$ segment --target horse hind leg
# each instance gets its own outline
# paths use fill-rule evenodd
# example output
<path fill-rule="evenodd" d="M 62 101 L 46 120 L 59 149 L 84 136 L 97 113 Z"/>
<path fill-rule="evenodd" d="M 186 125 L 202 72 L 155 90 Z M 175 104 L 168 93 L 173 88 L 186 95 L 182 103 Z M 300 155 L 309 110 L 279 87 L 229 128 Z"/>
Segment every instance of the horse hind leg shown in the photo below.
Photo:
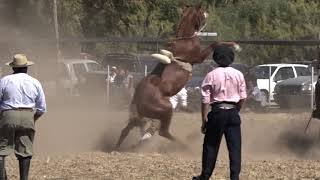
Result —
<path fill-rule="evenodd" d="M 129 120 L 129 122 L 126 126 L 126 127 L 122 129 L 121 134 L 119 138 L 115 148 L 118 149 L 120 148 L 120 146 L 125 139 L 128 135 L 130 131 L 134 128 L 133 124 L 130 122 L 133 122 Z"/>
<path fill-rule="evenodd" d="M 143 135 L 141 140 L 144 140 L 149 139 L 157 132 L 159 132 L 160 128 L 160 124 L 161 124 L 160 120 L 156 119 L 149 119 L 148 123 L 148 127 L 145 132 L 144 135 Z"/>
<path fill-rule="evenodd" d="M 147 118 L 146 121 L 147 129 L 145 130 L 141 128 L 141 138 L 139 142 L 133 147 L 140 147 L 147 143 L 155 134 L 155 133 L 159 132 L 159 136 L 160 135 L 161 121 L 162 120 L 156 119 Z M 174 141 L 176 139 L 169 133 L 170 134 L 166 133 L 167 134 L 163 134 L 163 137 Z"/>
<path fill-rule="evenodd" d="M 131 103 L 129 109 L 129 118 L 128 123 L 125 128 L 122 129 L 121 134 L 118 141 L 116 145 L 116 149 L 119 149 L 121 144 L 128 135 L 131 130 L 135 127 L 137 122 L 139 121 L 140 117 L 137 111 L 136 106 L 135 104 Z"/>
<path fill-rule="evenodd" d="M 155 119 L 145 118 L 144 116 L 143 121 L 144 122 L 143 126 L 138 127 L 140 128 L 141 137 L 138 143 L 132 147 L 135 148 L 140 147 L 147 143 L 159 129 L 157 124 L 160 124 L 160 121 L 159 123 L 155 123 L 157 122 L 153 120 Z"/>
<path fill-rule="evenodd" d="M 177 140 L 169 131 L 170 125 L 171 125 L 173 110 L 171 104 L 171 102 L 169 108 L 167 108 L 167 109 L 163 114 L 163 115 L 160 119 L 159 131 L 159 135 L 168 139 L 172 141 L 177 141 Z"/>
<path fill-rule="evenodd" d="M 161 123 L 159 127 L 159 135 L 170 140 L 171 141 L 175 143 L 180 147 L 184 149 L 188 149 L 188 146 L 186 145 L 180 140 L 171 134 L 169 130 L 171 124 L 172 118 L 173 110 L 170 105 L 170 109 L 167 109 L 167 112 L 163 114 L 166 116 L 163 116 L 160 120 Z"/>
<path fill-rule="evenodd" d="M 156 132 L 159 132 L 159 135 L 173 141 L 176 139 L 170 134 L 169 129 L 171 123 L 172 113 L 172 106 L 170 102 L 167 102 L 170 104 L 163 104 L 166 106 L 163 106 L 162 110 L 156 113 L 161 115 L 156 118 L 147 118 L 148 126 L 140 141 L 146 140 L 151 138 Z"/>
<path fill-rule="evenodd" d="M 161 123 L 162 121 L 161 126 L 159 131 L 159 135 L 168 139 L 175 142 L 177 141 L 177 138 L 172 135 L 169 131 L 169 126 L 168 128 L 166 127 L 168 122 L 168 124 L 172 123 L 168 121 L 172 121 L 170 120 L 166 119 L 168 120 L 164 121 L 162 119 Z M 165 125 L 162 125 L 163 124 Z"/>

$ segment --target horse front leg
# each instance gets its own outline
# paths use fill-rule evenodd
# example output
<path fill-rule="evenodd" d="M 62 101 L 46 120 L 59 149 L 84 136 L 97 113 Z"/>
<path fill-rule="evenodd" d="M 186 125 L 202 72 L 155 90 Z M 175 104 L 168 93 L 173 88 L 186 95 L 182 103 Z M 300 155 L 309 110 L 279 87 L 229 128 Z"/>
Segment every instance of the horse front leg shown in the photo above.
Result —
<path fill-rule="evenodd" d="M 219 43 L 217 42 L 215 42 L 211 44 L 206 48 L 202 50 L 201 49 L 196 59 L 196 62 L 194 63 L 202 63 L 210 54 Z"/>
<path fill-rule="evenodd" d="M 201 50 L 196 59 L 196 62 L 194 63 L 202 63 L 210 54 L 211 53 L 213 52 L 216 47 L 221 45 L 225 45 L 235 48 L 236 43 L 234 42 L 214 42 L 211 44 L 206 48 L 202 50 Z"/>

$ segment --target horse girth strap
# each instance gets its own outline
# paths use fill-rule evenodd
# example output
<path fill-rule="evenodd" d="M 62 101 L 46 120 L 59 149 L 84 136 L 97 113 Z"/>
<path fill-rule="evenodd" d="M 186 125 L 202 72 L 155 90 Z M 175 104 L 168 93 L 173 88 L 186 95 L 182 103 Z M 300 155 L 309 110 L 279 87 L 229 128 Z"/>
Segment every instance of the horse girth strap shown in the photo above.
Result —
<path fill-rule="evenodd" d="M 181 61 L 177 58 L 176 57 L 173 61 L 175 62 L 181 67 L 185 70 L 191 73 L 192 73 L 192 65 L 189 63 L 183 62 Z"/>

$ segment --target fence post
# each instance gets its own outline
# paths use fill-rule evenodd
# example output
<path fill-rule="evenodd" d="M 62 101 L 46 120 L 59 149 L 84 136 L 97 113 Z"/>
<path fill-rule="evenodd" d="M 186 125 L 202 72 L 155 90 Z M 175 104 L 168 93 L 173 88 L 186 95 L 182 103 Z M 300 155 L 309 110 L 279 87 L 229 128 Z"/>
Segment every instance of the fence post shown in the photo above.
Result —
<path fill-rule="evenodd" d="M 109 105 L 110 97 L 110 67 L 108 64 L 107 69 L 107 95 L 106 100 L 108 105 Z"/>
<path fill-rule="evenodd" d="M 53 16 L 54 20 L 55 35 L 56 39 L 56 59 L 58 63 L 59 60 L 61 55 L 59 44 L 59 26 L 58 22 L 57 9 L 57 0 L 53 0 L 53 12 L 54 18 Z"/>
<path fill-rule="evenodd" d="M 314 104 L 314 94 L 313 96 L 314 92 L 313 86 L 314 76 L 314 68 L 312 65 L 311 70 L 311 110 L 313 110 Z"/>
<path fill-rule="evenodd" d="M 148 68 L 146 64 L 144 70 L 145 68 L 145 72 L 143 73 L 145 73 L 145 77 L 146 77 L 148 72 Z"/>
<path fill-rule="evenodd" d="M 271 69 L 272 69 L 270 65 L 269 68 L 269 88 L 268 92 L 269 90 L 268 103 L 270 105 L 268 105 L 270 109 L 271 105 L 271 93 L 272 95 L 271 88 L 271 74 L 272 76 Z"/>
<path fill-rule="evenodd" d="M 156 52 L 159 53 L 159 45 L 157 40 L 156 47 L 157 48 Z"/>

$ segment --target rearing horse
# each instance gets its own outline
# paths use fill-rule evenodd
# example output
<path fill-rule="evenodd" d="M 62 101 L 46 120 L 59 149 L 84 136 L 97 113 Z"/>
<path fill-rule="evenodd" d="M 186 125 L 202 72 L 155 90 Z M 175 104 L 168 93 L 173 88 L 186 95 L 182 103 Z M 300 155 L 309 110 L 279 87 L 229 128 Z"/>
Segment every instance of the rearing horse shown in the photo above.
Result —
<path fill-rule="evenodd" d="M 172 106 L 169 100 L 170 97 L 178 93 L 187 83 L 191 75 L 192 65 L 203 62 L 218 44 L 228 44 L 233 47 L 236 44 L 232 42 L 213 43 L 203 50 L 201 50 L 199 37 L 196 34 L 205 23 L 207 13 L 199 5 L 195 7 L 184 7 L 181 20 L 176 33 L 176 37 L 169 44 L 168 48 L 171 52 L 164 52 L 164 54 L 171 58 L 172 62 L 168 64 L 159 63 L 151 73 L 141 80 L 137 86 L 130 106 L 129 121 L 127 126 L 123 129 L 117 145 L 117 149 L 133 127 L 138 127 L 142 128 L 149 119 L 155 119 L 160 121 L 159 135 L 172 140 L 176 140 L 169 131 L 173 112 Z M 153 135 L 154 131 L 149 133 Z"/>

